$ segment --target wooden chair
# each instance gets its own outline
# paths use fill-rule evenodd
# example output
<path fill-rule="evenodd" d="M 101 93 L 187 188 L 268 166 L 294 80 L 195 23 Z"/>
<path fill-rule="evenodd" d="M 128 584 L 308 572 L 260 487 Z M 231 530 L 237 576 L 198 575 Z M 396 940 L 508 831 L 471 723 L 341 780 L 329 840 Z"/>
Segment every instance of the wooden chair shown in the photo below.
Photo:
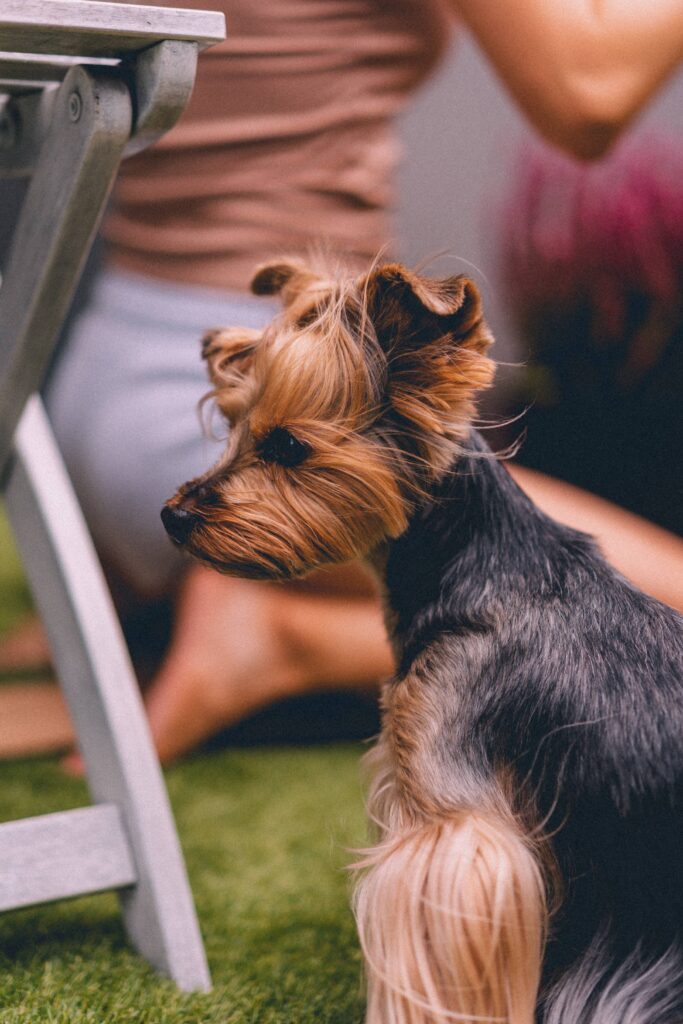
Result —
<path fill-rule="evenodd" d="M 0 289 L 0 489 L 44 626 L 84 759 L 93 806 L 0 825 L 0 911 L 110 889 L 118 890 L 127 934 L 139 952 L 183 989 L 208 989 L 210 981 L 195 912 L 162 775 L 150 739 L 136 681 L 95 552 L 41 402 L 37 394 L 122 156 L 144 147 L 171 127 L 183 110 L 193 85 L 198 50 L 224 38 L 224 18 L 217 13 L 81 0 L 0 0 L 0 137 L 0 175 L 30 177 Z"/>

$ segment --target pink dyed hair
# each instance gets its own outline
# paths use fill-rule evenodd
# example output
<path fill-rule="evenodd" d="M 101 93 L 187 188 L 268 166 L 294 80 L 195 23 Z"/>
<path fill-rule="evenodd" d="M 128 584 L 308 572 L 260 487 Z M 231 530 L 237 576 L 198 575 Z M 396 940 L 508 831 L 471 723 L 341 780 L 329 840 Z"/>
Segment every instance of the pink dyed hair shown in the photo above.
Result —
<path fill-rule="evenodd" d="M 629 298 L 636 295 L 666 311 L 672 328 L 680 323 L 683 291 L 683 146 L 672 138 L 642 137 L 622 143 L 608 158 L 595 165 L 584 165 L 542 146 L 523 153 L 516 185 L 504 209 L 502 257 L 511 304 L 524 322 L 550 304 L 566 308 L 580 302 L 592 308 L 593 334 L 606 340 L 622 338 L 629 333 Z"/>

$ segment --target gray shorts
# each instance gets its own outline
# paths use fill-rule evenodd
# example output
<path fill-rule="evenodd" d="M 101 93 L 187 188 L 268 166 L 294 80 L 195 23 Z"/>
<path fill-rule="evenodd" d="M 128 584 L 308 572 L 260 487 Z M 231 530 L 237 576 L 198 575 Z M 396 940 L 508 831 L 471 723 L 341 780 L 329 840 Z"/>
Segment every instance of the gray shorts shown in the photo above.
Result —
<path fill-rule="evenodd" d="M 209 387 L 198 344 L 204 331 L 217 326 L 263 327 L 274 314 L 274 301 L 191 286 L 181 286 L 114 270 L 104 270 L 98 280 L 87 306 L 78 316 L 50 377 L 45 396 L 48 413 L 93 536 L 103 556 L 142 594 L 158 595 L 170 587 L 184 563 L 165 535 L 159 516 L 162 504 L 181 483 L 204 472 L 219 456 L 221 443 L 204 435 L 198 413 L 198 403 Z"/>

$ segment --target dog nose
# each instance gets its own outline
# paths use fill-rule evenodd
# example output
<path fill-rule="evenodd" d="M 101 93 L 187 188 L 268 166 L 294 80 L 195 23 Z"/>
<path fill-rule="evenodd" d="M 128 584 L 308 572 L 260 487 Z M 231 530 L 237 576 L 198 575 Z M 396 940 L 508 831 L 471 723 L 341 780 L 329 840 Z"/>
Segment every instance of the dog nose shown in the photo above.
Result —
<path fill-rule="evenodd" d="M 162 508 L 161 515 L 161 519 L 166 530 L 173 540 L 179 544 L 183 544 L 187 542 L 198 521 L 198 517 L 193 512 L 181 507 L 173 507 L 166 505 Z"/>

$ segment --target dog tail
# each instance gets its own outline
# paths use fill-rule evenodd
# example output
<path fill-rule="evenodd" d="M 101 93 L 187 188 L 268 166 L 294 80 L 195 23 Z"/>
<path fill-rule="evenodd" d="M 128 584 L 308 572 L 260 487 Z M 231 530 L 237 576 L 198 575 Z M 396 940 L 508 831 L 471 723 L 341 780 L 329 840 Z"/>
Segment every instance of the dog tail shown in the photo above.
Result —
<path fill-rule="evenodd" d="M 683 952 L 679 944 L 673 944 L 663 952 L 648 955 L 641 946 L 619 961 L 609 953 L 609 929 L 605 928 L 595 939 L 576 965 L 556 983 L 545 996 L 542 1015 L 543 1024 L 673 1024 L 683 1020 Z"/>
<path fill-rule="evenodd" d="M 368 993 L 367 1024 L 473 1024 L 477 1023 L 532 1024 L 536 1006 L 547 917 L 543 871 L 537 854 L 511 814 L 463 810 L 443 819 L 388 831 L 380 845 L 368 851 L 356 867 L 364 869 L 356 889 L 354 904 L 367 971 Z"/>

